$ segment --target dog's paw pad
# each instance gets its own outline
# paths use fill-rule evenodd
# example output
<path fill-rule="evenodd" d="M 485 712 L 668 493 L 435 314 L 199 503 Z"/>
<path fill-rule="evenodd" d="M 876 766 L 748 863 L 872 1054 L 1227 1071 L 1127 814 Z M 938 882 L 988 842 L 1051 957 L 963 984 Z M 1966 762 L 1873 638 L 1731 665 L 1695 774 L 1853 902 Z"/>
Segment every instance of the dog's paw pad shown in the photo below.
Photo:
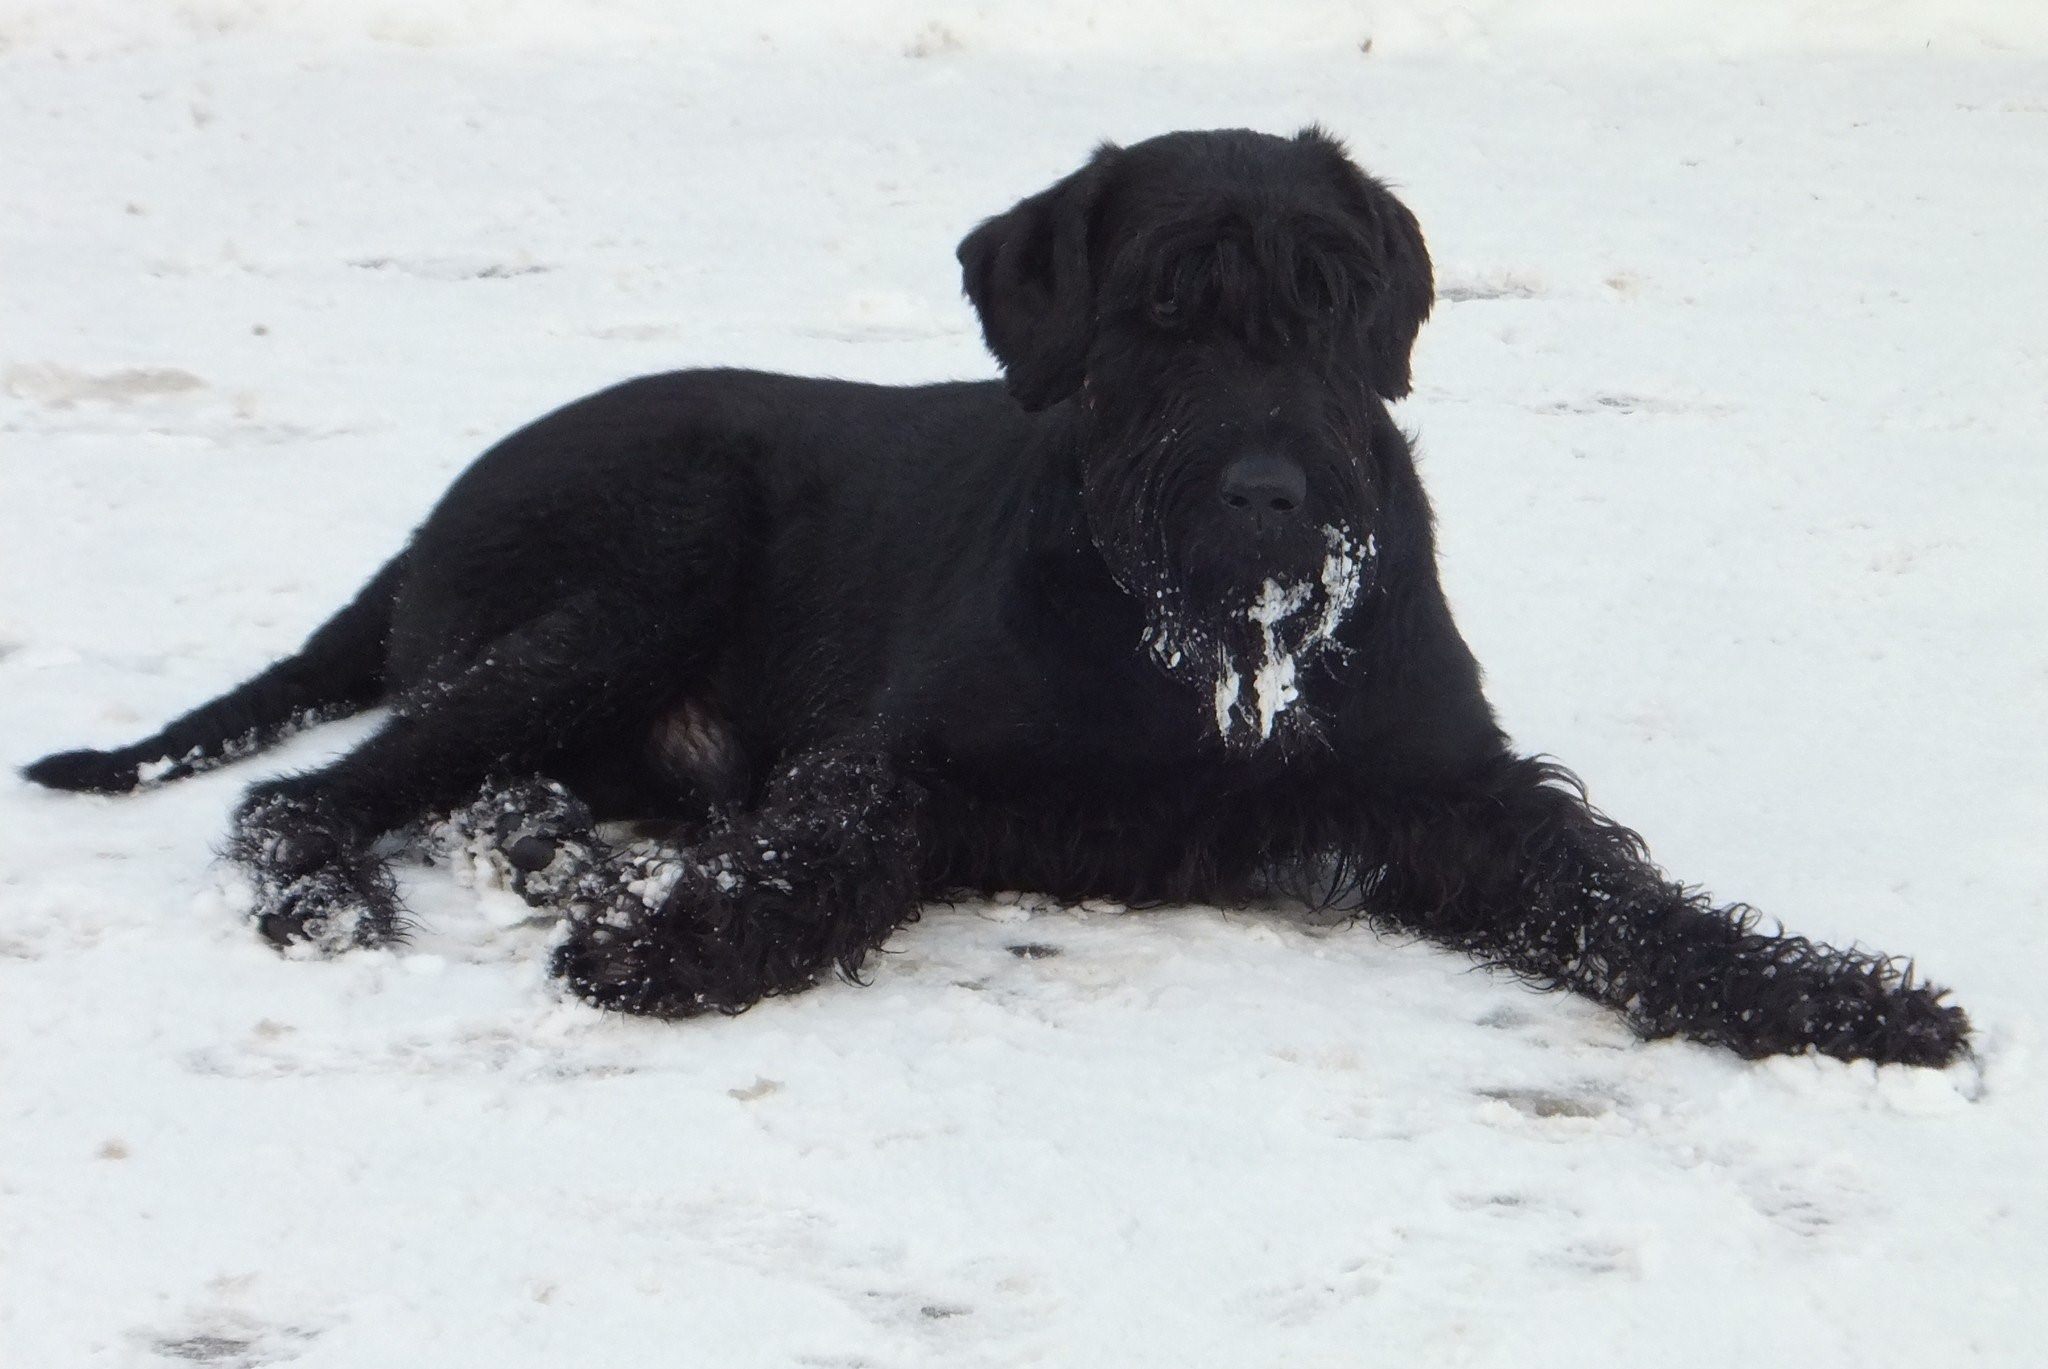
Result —
<path fill-rule="evenodd" d="M 571 898 L 584 874 L 602 864 L 606 848 L 594 832 L 594 820 L 587 807 L 556 783 L 536 780 L 512 786 L 488 788 L 471 804 L 428 828 L 424 845 L 450 858 L 459 878 L 478 886 L 510 889 L 536 908 L 558 906 Z"/>
<path fill-rule="evenodd" d="M 505 859 L 512 869 L 519 874 L 533 874 L 544 870 L 553 863 L 561 847 L 561 843 L 543 835 L 524 835 L 518 837 L 502 848 Z"/>
<path fill-rule="evenodd" d="M 594 890 L 610 888 L 610 849 L 596 838 L 579 839 L 528 834 L 502 850 L 499 856 L 509 871 L 508 885 L 528 903 L 537 907 L 572 908 L 591 899 Z"/>

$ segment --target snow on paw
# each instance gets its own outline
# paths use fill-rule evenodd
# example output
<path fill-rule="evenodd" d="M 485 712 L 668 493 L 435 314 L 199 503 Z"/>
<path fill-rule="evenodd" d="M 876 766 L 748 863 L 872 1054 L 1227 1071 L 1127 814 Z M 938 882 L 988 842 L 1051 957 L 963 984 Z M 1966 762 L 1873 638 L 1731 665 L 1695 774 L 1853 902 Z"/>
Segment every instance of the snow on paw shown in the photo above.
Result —
<path fill-rule="evenodd" d="M 593 1006 L 612 1011 L 667 1019 L 695 1016 L 714 1010 L 734 1011 L 745 1004 L 727 1006 L 711 1001 L 702 990 L 692 984 L 688 966 L 679 960 L 673 941 L 644 926 L 616 927 L 601 919 L 577 919 L 553 956 L 552 971 L 574 995 Z"/>
<path fill-rule="evenodd" d="M 1970 1024 L 1963 1008 L 1943 1003 L 1944 992 L 1921 986 L 1902 987 L 1891 997 L 1875 1023 L 1876 1044 L 1871 1057 L 1882 1063 L 1896 1063 L 1941 1068 L 1961 1060 L 1969 1051 Z"/>
<path fill-rule="evenodd" d="M 535 780 L 509 786 L 487 788 L 476 801 L 429 829 L 429 841 L 450 860 L 461 878 L 474 885 L 510 889 L 534 907 L 560 907 L 572 897 L 590 870 L 603 865 L 609 849 L 594 833 L 594 820 L 586 806 L 558 784 Z"/>
<path fill-rule="evenodd" d="M 578 998 L 604 1009 L 662 1018 L 690 1017 L 714 1011 L 736 1014 L 762 998 L 764 992 L 738 962 L 730 933 L 731 908 L 719 887 L 703 879 L 680 896 L 676 887 L 689 868 L 655 848 L 629 848 L 611 868 L 602 890 L 587 880 L 578 893 L 551 969 Z"/>
<path fill-rule="evenodd" d="M 1911 966 L 1887 957 L 1808 945 L 1808 964 L 1786 977 L 1785 987 L 1750 1015 L 1754 1029 L 1775 1050 L 1806 1048 L 1839 1059 L 1943 1068 L 1964 1057 L 1969 1050 L 1970 1024 L 1962 1008 L 1944 1003 L 1946 991 L 1915 979 Z M 1736 1045 L 1745 1054 L 1761 1053 L 1746 1049 L 1747 1040 Z"/>
<path fill-rule="evenodd" d="M 350 950 L 390 945 L 403 939 L 403 919 L 391 878 L 380 862 L 366 856 L 343 864 L 331 865 L 281 881 L 257 880 L 257 897 L 249 917 L 261 935 L 279 949 L 295 955 L 328 956 Z"/>

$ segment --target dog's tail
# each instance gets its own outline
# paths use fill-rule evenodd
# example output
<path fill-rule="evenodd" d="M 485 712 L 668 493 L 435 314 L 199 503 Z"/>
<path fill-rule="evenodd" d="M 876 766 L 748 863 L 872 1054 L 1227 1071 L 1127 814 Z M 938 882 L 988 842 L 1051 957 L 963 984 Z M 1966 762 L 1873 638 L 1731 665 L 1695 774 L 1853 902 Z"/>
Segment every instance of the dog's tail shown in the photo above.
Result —
<path fill-rule="evenodd" d="M 178 718 L 147 739 L 115 750 L 75 750 L 50 755 L 23 768 L 24 778 L 47 787 L 79 792 L 124 793 L 143 785 L 176 780 L 253 754 L 303 726 L 359 712 L 377 703 L 384 694 L 385 645 L 405 558 L 402 553 L 372 578 L 351 603 L 311 635 L 303 647 L 227 693 Z"/>

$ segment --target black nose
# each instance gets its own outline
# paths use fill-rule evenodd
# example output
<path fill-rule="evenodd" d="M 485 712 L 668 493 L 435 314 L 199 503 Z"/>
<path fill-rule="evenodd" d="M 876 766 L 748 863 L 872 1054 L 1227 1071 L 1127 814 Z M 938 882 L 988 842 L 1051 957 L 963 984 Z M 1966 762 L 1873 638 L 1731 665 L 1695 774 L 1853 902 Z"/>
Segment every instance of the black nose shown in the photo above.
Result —
<path fill-rule="evenodd" d="M 1291 518 L 1300 510 L 1306 498 L 1307 484 L 1304 469 L 1290 457 L 1271 452 L 1254 452 L 1236 458 L 1221 472 L 1219 491 L 1223 503 L 1235 512 L 1262 525 Z"/>

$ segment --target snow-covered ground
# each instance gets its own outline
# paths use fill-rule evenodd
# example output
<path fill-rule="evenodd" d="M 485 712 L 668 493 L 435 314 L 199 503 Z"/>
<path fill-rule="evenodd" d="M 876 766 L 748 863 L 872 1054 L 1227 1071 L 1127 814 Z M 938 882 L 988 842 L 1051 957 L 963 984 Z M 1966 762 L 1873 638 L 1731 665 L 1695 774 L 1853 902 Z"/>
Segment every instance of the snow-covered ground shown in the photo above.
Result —
<path fill-rule="evenodd" d="M 609 1019 L 557 997 L 511 895 L 419 870 L 406 890 L 427 928 L 408 951 L 299 964 L 262 950 L 227 909 L 208 855 L 238 785 L 348 743 L 362 723 L 323 730 L 260 762 L 125 802 L 59 797 L 0 779 L 0 1359 L 11 1369 L 105 1365 L 1231 1366 L 2037 1363 L 2048 1350 L 2048 1088 L 2039 1054 L 2048 886 L 2048 462 L 2048 17 L 2029 3 L 1376 5 L 759 3 L 737 17 L 654 3 L 11 0 L 0 21 L 0 762 L 136 736 L 287 649 L 366 575 L 482 444 L 549 405 L 627 374 L 716 361 L 895 381 L 988 373 L 950 255 L 967 227 L 1077 163 L 1094 141 L 1193 126 L 1329 124 L 1420 213 L 1444 287 L 1401 418 L 1420 433 L 1454 601 L 1516 735 L 1565 759 L 1681 873 L 1818 935 L 1912 953 L 1975 1014 L 1981 1059 L 1943 1074 L 1638 1044 L 1592 1006 L 1528 993 L 1425 946 L 1206 908 L 1137 916 L 1018 902 L 933 909 L 855 986 L 684 1026 Z"/>

